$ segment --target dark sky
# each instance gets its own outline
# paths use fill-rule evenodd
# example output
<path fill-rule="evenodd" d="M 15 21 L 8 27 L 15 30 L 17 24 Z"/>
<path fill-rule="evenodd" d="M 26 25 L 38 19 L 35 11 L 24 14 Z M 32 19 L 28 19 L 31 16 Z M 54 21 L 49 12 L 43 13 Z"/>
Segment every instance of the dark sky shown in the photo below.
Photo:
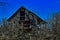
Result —
<path fill-rule="evenodd" d="M 44 20 L 45 20 L 53 13 L 60 11 L 60 0 L 5 0 L 3 1 L 4 0 L 0 0 L 5 3 L 2 7 L 0 2 L 0 19 L 3 18 L 7 18 L 8 19 L 12 14 L 13 16 L 14 12 L 22 6 L 23 6 L 29 10 L 33 12 Z"/>

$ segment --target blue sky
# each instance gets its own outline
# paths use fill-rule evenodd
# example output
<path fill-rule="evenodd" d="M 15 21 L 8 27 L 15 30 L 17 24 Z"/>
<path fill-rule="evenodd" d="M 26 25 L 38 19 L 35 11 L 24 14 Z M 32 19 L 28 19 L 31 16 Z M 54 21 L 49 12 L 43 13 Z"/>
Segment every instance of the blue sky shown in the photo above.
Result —
<path fill-rule="evenodd" d="M 49 16 L 50 18 L 50 15 L 56 12 L 60 11 L 60 0 L 3 0 L 5 1 L 2 0 L 2 2 L 5 2 L 5 5 L 1 6 L 0 7 L 0 19 L 4 18 L 8 18 L 7 19 L 12 15 L 13 15 L 16 10 L 17 10 L 22 6 L 23 6 L 29 10 L 33 12 L 37 15 L 44 20 L 46 20 Z M 0 2 L 0 4 L 1 4 L 1 3 Z"/>

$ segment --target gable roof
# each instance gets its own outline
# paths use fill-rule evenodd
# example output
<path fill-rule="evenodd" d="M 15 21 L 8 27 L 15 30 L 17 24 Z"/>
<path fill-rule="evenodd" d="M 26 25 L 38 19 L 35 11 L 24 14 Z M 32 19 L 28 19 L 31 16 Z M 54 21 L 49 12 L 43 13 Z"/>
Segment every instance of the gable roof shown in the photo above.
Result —
<path fill-rule="evenodd" d="M 6 21 L 10 21 L 16 14 L 17 16 L 17 12 L 20 11 L 21 8 L 25 9 L 26 10 L 27 10 L 34 15 L 41 21 L 45 23 L 47 22 L 44 21 L 38 16 L 32 12 L 25 8 L 26 7 L 21 6 L 10 18 Z"/>

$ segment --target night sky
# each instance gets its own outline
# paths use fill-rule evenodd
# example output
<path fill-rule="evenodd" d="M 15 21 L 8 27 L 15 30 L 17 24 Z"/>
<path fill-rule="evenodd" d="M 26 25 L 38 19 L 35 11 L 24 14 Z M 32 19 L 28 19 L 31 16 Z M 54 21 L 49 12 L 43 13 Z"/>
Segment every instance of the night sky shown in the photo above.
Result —
<path fill-rule="evenodd" d="M 60 11 L 60 0 L 6 0 L 2 1 L 4 0 L 0 0 L 5 3 L 5 4 L 1 6 L 1 2 L 0 5 L 0 19 L 4 18 L 8 18 L 7 19 L 15 13 L 17 9 L 18 10 L 21 6 L 23 6 L 27 9 L 31 11 L 37 15 L 44 20 L 45 20 L 49 17 L 52 15 L 50 14 Z"/>

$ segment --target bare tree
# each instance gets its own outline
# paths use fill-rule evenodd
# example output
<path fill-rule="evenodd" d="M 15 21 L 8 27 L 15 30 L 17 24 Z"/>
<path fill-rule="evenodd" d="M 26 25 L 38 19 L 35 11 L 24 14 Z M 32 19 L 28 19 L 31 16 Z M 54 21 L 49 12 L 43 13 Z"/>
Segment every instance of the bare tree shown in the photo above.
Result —
<path fill-rule="evenodd" d="M 54 35 L 54 39 L 56 36 L 60 36 L 60 12 L 59 12 L 52 14 L 51 18 L 50 18 L 48 23 L 48 27 L 52 28 L 50 29 Z"/>

